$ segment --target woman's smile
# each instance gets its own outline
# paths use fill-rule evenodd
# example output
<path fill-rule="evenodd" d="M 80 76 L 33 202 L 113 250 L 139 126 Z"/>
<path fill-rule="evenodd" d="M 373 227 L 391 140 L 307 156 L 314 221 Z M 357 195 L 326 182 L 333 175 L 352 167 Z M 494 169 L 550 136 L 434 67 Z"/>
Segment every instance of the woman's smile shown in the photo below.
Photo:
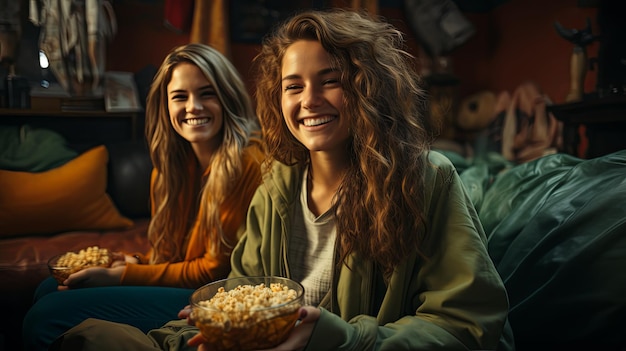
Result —
<path fill-rule="evenodd" d="M 210 119 L 210 118 L 207 117 L 203 118 L 199 118 L 195 117 L 197 118 L 190 118 L 183 120 L 183 123 L 185 123 L 192 126 L 201 126 L 209 123 Z"/>
<path fill-rule="evenodd" d="M 311 127 L 316 126 L 323 125 L 335 120 L 338 117 L 335 115 L 324 115 L 326 116 L 322 116 L 307 118 L 302 119 L 300 122 L 306 126 Z"/>

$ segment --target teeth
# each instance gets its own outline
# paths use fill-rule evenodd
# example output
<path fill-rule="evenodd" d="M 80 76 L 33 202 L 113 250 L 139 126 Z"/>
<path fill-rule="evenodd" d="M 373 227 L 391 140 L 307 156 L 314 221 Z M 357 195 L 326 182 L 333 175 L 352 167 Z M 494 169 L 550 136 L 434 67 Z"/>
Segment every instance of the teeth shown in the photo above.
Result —
<path fill-rule="evenodd" d="M 303 120 L 303 124 L 306 126 L 315 126 L 323 124 L 331 121 L 336 117 L 332 116 L 323 116 L 325 117 L 313 118 L 308 118 Z"/>
<path fill-rule="evenodd" d="M 209 122 L 209 118 L 194 118 L 192 119 L 186 119 L 184 122 L 187 124 L 196 126 L 197 125 L 205 124 Z"/>

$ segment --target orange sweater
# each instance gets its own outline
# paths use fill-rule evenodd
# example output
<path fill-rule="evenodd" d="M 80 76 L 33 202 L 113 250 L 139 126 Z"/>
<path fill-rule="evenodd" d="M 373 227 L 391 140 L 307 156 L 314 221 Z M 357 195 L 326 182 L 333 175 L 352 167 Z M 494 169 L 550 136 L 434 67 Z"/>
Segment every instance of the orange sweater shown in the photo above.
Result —
<path fill-rule="evenodd" d="M 137 285 L 166 286 L 190 288 L 196 288 L 215 280 L 225 278 L 230 271 L 229 255 L 221 255 L 217 257 L 210 254 L 210 243 L 203 244 L 202 235 L 198 229 L 198 222 L 196 221 L 190 235 L 184 261 L 173 263 L 149 264 L 127 264 L 121 281 L 121 285 Z M 245 148 L 243 155 L 243 168 L 242 177 L 234 187 L 232 194 L 222 205 L 220 209 L 220 216 L 223 232 L 230 242 L 236 242 L 237 236 L 242 233 L 242 228 L 245 222 L 248 206 L 256 189 L 261 183 L 261 174 L 260 165 L 263 159 L 263 154 L 255 145 Z M 141 255 L 142 262 L 147 262 L 151 252 L 145 255 Z M 157 172 L 153 170 L 152 179 Z"/>

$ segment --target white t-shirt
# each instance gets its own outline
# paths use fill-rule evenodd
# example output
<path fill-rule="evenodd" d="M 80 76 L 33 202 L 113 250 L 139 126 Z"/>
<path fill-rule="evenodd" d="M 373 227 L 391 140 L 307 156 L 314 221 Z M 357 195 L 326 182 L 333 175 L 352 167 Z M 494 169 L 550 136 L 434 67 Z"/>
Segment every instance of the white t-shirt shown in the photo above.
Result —
<path fill-rule="evenodd" d="M 304 172 L 300 200 L 296 202 L 293 214 L 293 219 L 291 228 L 289 260 L 293 279 L 301 283 L 305 288 L 304 304 L 317 306 L 329 290 L 331 286 L 331 281 L 334 250 L 336 238 L 336 230 L 334 213 L 331 209 L 317 217 L 308 209 L 307 171 Z"/>

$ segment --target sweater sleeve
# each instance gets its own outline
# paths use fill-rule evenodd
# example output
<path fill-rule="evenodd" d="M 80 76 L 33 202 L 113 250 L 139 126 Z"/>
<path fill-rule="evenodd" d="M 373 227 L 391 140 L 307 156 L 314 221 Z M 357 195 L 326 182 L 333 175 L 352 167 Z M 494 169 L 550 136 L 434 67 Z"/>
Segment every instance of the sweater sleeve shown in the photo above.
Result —
<path fill-rule="evenodd" d="M 225 278 L 230 270 L 230 248 L 216 255 L 211 254 L 210 244 L 204 237 L 204 233 L 199 233 L 197 223 L 193 229 L 189 239 L 187 253 L 184 261 L 173 263 L 151 264 L 128 264 L 122 277 L 121 285 L 153 285 L 192 288 L 196 288 L 215 280 Z M 236 243 L 244 231 L 247 209 L 254 193 L 261 181 L 260 161 L 259 152 L 247 149 L 244 155 L 244 167 L 242 177 L 234 187 L 231 195 L 222 205 L 220 209 L 220 218 L 223 232 L 230 243 Z"/>

